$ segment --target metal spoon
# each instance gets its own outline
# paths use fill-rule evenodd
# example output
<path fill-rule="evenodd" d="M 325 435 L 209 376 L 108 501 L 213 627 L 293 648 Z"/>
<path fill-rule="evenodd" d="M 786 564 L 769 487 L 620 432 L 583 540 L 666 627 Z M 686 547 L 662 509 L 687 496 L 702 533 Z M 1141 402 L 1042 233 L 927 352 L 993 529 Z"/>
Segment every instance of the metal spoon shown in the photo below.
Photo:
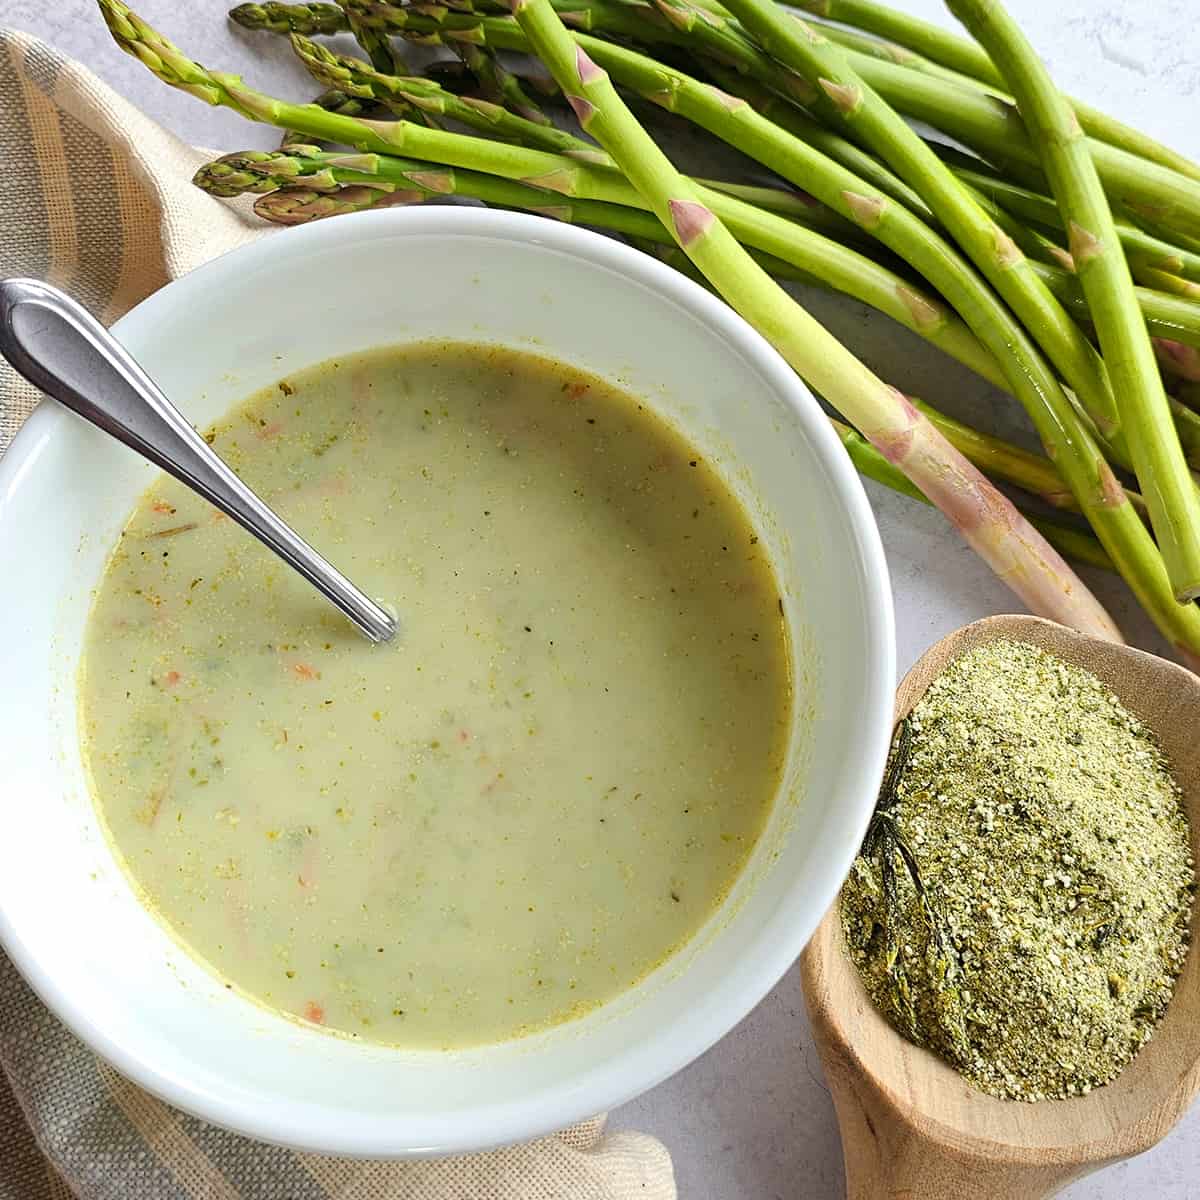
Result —
<path fill-rule="evenodd" d="M 279 518 L 218 456 L 122 346 L 85 309 L 57 288 L 36 280 L 13 278 L 0 281 L 0 353 L 32 384 L 189 486 L 250 532 L 310 582 L 375 643 L 390 640 L 398 629 L 396 619 L 362 592 Z"/>

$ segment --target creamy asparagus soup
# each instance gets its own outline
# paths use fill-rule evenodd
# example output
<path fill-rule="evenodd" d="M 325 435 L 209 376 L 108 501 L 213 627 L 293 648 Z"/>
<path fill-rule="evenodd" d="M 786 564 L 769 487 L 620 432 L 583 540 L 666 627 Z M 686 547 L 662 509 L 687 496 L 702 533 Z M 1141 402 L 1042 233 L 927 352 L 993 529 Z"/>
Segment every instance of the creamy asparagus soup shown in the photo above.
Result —
<path fill-rule="evenodd" d="M 119 854 L 150 908 L 227 982 L 277 1010 L 364 1038 L 414 1047 L 455 1047 L 510 1038 L 575 1016 L 629 988 L 685 942 L 716 909 L 754 846 L 778 786 L 791 701 L 777 584 L 747 515 L 713 468 L 636 399 L 589 375 L 531 354 L 463 343 L 422 343 L 334 361 L 292 376 L 237 407 L 208 437 L 233 468 L 356 582 L 399 609 L 403 632 L 392 645 L 373 647 L 304 583 L 231 522 L 165 476 L 139 501 L 110 560 L 90 617 L 82 679 L 82 736 L 97 803 Z"/>

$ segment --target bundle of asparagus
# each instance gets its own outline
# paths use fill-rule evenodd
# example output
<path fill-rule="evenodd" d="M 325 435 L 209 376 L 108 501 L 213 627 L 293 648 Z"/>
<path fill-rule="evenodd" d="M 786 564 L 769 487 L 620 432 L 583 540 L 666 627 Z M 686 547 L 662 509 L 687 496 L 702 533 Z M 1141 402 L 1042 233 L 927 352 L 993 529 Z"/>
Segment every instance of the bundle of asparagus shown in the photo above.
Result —
<path fill-rule="evenodd" d="M 324 92 L 314 104 L 296 104 L 255 92 L 238 77 L 204 70 L 117 0 L 98 0 L 115 40 L 169 84 L 287 131 L 280 151 L 231 153 L 199 171 L 195 183 L 219 196 L 257 193 L 256 212 L 285 225 L 361 209 L 455 195 L 612 231 L 700 278 L 759 329 L 842 418 L 832 422 L 860 472 L 939 508 L 1032 610 L 1103 637 L 1119 638 L 1113 622 L 1061 556 L 1118 570 L 1182 658 L 1200 665 L 1200 492 L 1190 469 L 1200 463 L 1200 167 L 1135 130 L 1060 93 L 998 0 L 947 0 L 976 43 L 867 0 L 801 0 L 811 23 L 770 0 L 453 0 L 434 5 L 393 0 L 242 4 L 230 14 L 242 26 L 283 34 Z M 843 292 L 891 317 L 1017 399 L 1047 451 L 1041 456 L 968 428 L 878 379 L 778 285 L 782 278 Z M 769 169 L 781 182 L 767 187 L 682 176 L 631 112 L 624 99 L 664 107 Z M 446 47 L 457 55 L 416 74 L 405 68 L 400 42 Z M 312 37 L 347 33 L 357 39 L 368 60 L 340 54 Z M 564 99 L 582 136 L 550 121 L 544 109 Z M 959 145 L 919 136 L 906 118 L 917 118 Z M 1090 527 L 1046 514 L 1046 506 L 1076 511 Z M 517 64 L 541 61 L 553 82 Z"/>

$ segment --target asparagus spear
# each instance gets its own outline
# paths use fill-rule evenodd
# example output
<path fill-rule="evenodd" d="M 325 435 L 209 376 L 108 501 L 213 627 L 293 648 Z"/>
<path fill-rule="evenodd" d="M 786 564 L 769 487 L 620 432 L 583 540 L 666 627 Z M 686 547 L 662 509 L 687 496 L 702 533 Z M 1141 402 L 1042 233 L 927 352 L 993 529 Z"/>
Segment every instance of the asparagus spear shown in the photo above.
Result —
<path fill-rule="evenodd" d="M 985 171 L 951 164 L 951 171 L 963 182 L 969 184 L 1016 217 L 1049 228 L 1063 229 L 1063 222 L 1057 206 L 1052 199 Z M 1126 221 L 1116 220 L 1117 236 L 1132 266 L 1139 265 L 1166 271 L 1200 283 L 1200 255 L 1148 233 Z"/>
<path fill-rule="evenodd" d="M 346 15 L 338 5 L 330 3 L 280 3 L 268 0 L 264 3 L 243 3 L 229 11 L 230 18 L 245 28 L 282 33 L 296 32 L 308 35 L 328 35 L 348 30 L 349 26 Z"/>
<path fill-rule="evenodd" d="M 1077 119 L 1027 40 L 998 0 L 947 0 L 950 9 L 980 41 L 1011 88 L 1035 142 L 1069 235 L 1071 252 L 1111 376 L 1122 421 L 1161 550 L 1178 599 L 1183 603 L 1200 596 L 1200 503 L 1173 422 L 1148 334 L 1137 307 L 1133 281 L 1119 242 L 1115 223 Z"/>
<path fill-rule="evenodd" d="M 901 394 L 880 381 L 770 279 L 706 205 L 694 185 L 680 175 L 628 111 L 605 74 L 571 38 L 547 0 L 514 0 L 514 11 L 529 40 L 566 95 L 584 128 L 603 144 L 679 244 L 726 300 L 776 345 L 786 359 L 857 426 L 877 448 L 952 519 L 968 541 L 1035 611 L 1053 610 L 1108 637 L 1120 637 L 1110 619 L 1093 597 L 1072 595 L 1076 583 L 1066 563 L 1000 493 L 939 434 Z"/>
<path fill-rule="evenodd" d="M 355 39 L 367 55 L 375 70 L 386 73 L 399 72 L 403 69 L 403 63 L 395 58 L 392 52 L 391 40 L 387 34 L 363 22 L 353 13 L 347 13 L 349 28 Z"/>
<path fill-rule="evenodd" d="M 327 90 L 313 99 L 312 103 L 329 111 L 355 116 L 370 115 L 374 105 L 364 102 L 360 99 L 335 90 Z M 306 137 L 293 130 L 284 130 L 279 147 L 285 149 L 295 144 L 308 142 Z"/>
<path fill-rule="evenodd" d="M 1004 87 L 1004 81 L 986 52 L 974 43 L 919 18 L 889 8 L 873 0 L 794 0 L 795 7 L 836 22 L 857 27 L 895 42 L 945 67 L 994 87 Z M 1077 99 L 1067 97 L 1084 131 L 1093 137 L 1200 181 L 1200 166 L 1137 130 L 1125 125 Z"/>
<path fill-rule="evenodd" d="M 1027 327 L 1038 331 L 1039 339 L 1113 447 L 1117 436 L 1126 442 L 1144 494 L 1173 592 L 1182 601 L 1200 594 L 1200 495 L 1191 477 L 1163 396 L 1154 394 L 1143 381 L 1144 370 L 1138 358 L 1113 359 L 1113 370 L 1119 373 L 1121 409 L 1115 410 L 1103 363 L 1022 254 L 903 119 L 865 83 L 840 49 L 768 0 L 727 0 L 727 6 L 759 39 L 767 50 L 825 93 L 824 109 L 840 118 L 922 196 Z M 1091 241 L 1072 239 L 1074 258 L 1086 252 L 1093 264 L 1117 260 L 1124 270 L 1124 256 L 1097 253 Z M 1114 329 L 1128 330 L 1130 321 L 1118 323 L 1107 306 L 1099 314 L 1093 305 L 1093 316 L 1103 322 L 1111 340 Z M 1127 336 L 1119 343 L 1125 356 L 1137 354 L 1137 341 Z M 1094 229 L 1100 214 L 1091 211 L 1081 228 Z M 1080 136 L 1080 154 L 1089 153 Z M 1099 181 L 1094 188 L 1103 202 Z M 1063 182 L 1056 177 L 1056 193 Z"/>
<path fill-rule="evenodd" d="M 1038 166 L 1038 153 L 1015 108 L 985 94 L 887 62 L 848 52 L 856 71 L 884 100 L 909 116 L 926 121 L 1010 169 Z M 1171 229 L 1193 237 L 1200 233 L 1200 186 L 1195 179 L 1152 163 L 1106 142 L 1088 138 L 1087 145 L 1110 200 Z M 1039 170 L 1030 177 L 1041 182 Z"/>
<path fill-rule="evenodd" d="M 306 37 L 293 33 L 290 41 L 298 58 L 319 83 L 352 95 L 376 100 L 402 114 L 416 110 L 436 113 L 500 138 L 578 158 L 586 162 L 609 164 L 610 160 L 598 147 L 550 125 L 531 121 L 490 102 L 459 96 L 422 77 L 402 76 L 375 71 L 366 63 L 348 56 L 337 55 Z"/>
<path fill-rule="evenodd" d="M 859 473 L 895 491 L 927 504 L 933 503 L 858 432 L 844 423 L 831 418 L 830 422 Z M 1027 519 L 1059 552 L 1078 562 L 1110 570 L 1114 569 L 1112 562 L 1098 541 L 1088 533 L 1050 520 L 1034 512 L 1025 512 Z"/>
<path fill-rule="evenodd" d="M 744 100 L 761 115 L 851 172 L 929 223 L 935 223 L 935 218 L 919 195 L 878 160 L 847 139 L 819 124 L 793 103 L 760 84 L 757 80 L 713 61 L 705 65 L 705 72 L 728 94 Z"/>
<path fill-rule="evenodd" d="M 883 260 L 887 252 L 880 249 L 876 243 L 858 227 L 804 192 L 772 186 L 752 185 L 697 177 L 695 181 L 703 186 L 741 200 L 763 210 L 792 220 L 810 229 L 819 231 L 842 244 L 858 250 L 882 265 L 891 265 Z"/>
<path fill-rule="evenodd" d="M 504 66 L 494 54 L 485 48 L 467 43 L 458 43 L 452 48 L 477 81 L 483 98 L 505 107 L 519 116 L 538 124 L 549 125 L 550 121 L 536 101 L 528 93 L 518 78 Z"/>
<path fill-rule="evenodd" d="M 1181 277 L 1161 268 L 1144 265 L 1134 266 L 1134 271 L 1140 281 L 1146 286 L 1165 293 L 1182 297 L 1192 301 L 1200 301 L 1200 284 Z"/>

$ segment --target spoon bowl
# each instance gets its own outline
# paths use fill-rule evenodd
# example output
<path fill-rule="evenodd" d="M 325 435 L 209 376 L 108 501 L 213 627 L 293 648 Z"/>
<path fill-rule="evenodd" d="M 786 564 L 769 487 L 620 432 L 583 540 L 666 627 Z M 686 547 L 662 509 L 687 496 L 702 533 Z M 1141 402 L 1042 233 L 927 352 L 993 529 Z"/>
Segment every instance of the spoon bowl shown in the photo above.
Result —
<path fill-rule="evenodd" d="M 1192 946 L 1168 1010 L 1153 1036 L 1115 1081 L 1080 1098 L 1026 1102 L 1001 1100 L 976 1089 L 938 1056 L 903 1039 L 873 1005 L 848 954 L 836 903 L 821 923 L 801 959 L 803 985 L 816 1040 L 841 1126 L 849 1200 L 920 1197 L 924 1200 L 1039 1200 L 1102 1166 L 1148 1150 L 1173 1127 L 1200 1089 L 1200 910 L 1192 912 Z M 1171 764 L 1190 821 L 1193 858 L 1200 853 L 1200 678 L 1179 666 L 1139 650 L 1094 639 L 1045 620 L 1027 616 L 997 616 L 966 626 L 932 646 L 905 676 L 896 694 L 896 722 L 910 713 L 931 683 L 951 662 L 978 645 L 1003 639 L 1030 643 L 1095 674 L 1155 733 Z"/>

